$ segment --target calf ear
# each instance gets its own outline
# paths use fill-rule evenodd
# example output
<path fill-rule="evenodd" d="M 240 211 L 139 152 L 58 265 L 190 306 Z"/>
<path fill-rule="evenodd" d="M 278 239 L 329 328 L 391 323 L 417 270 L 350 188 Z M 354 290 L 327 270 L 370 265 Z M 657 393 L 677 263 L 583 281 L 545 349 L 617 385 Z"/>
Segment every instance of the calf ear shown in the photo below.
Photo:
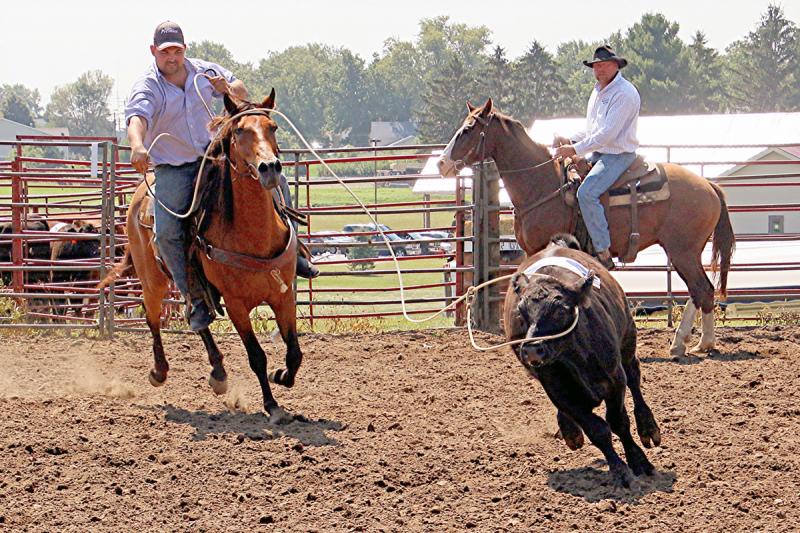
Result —
<path fill-rule="evenodd" d="M 592 270 L 590 270 L 585 278 L 578 283 L 577 291 L 577 303 L 585 308 L 588 304 L 589 296 L 593 288 L 594 282 L 597 274 Z"/>
<path fill-rule="evenodd" d="M 530 282 L 528 277 L 523 273 L 517 273 L 512 277 L 511 284 L 514 291 L 517 295 L 521 295 L 524 290 L 528 287 Z"/>

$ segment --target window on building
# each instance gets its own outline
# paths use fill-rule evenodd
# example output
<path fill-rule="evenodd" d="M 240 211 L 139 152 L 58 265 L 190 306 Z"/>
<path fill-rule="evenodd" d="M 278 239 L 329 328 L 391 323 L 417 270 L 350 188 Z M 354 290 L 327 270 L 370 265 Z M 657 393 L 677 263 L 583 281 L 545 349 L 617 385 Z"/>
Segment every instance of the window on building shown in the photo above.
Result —
<path fill-rule="evenodd" d="M 784 234 L 784 215 L 772 215 L 768 217 L 768 234 Z"/>

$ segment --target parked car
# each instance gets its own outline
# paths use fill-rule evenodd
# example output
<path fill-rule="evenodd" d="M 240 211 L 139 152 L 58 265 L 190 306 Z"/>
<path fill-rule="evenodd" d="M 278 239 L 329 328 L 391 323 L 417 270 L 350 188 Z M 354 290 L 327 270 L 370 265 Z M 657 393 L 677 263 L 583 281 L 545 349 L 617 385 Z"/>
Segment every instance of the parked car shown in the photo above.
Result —
<path fill-rule="evenodd" d="M 421 248 L 421 252 L 424 256 L 430 253 L 451 253 L 454 249 L 453 243 L 441 240 L 434 242 L 427 242 L 419 243 Z M 432 231 L 413 232 L 409 234 L 412 239 L 418 240 L 447 239 L 451 237 L 451 235 L 448 231 L 430 230 Z"/>
<path fill-rule="evenodd" d="M 342 232 L 328 230 L 325 230 L 312 233 L 308 242 L 312 255 L 320 255 L 325 253 L 336 254 L 346 254 L 348 249 L 347 245 L 357 241 L 352 237 L 339 235 Z"/>
<path fill-rule="evenodd" d="M 409 234 L 404 232 L 397 232 L 383 224 L 377 225 L 384 233 L 391 244 L 396 256 L 417 255 L 421 254 L 421 248 L 418 243 L 408 242 L 410 238 Z M 375 247 L 368 247 L 371 253 L 369 255 L 373 257 L 381 257 L 388 256 L 389 252 L 380 234 L 373 235 L 358 235 L 353 237 L 359 242 L 366 242 L 373 243 Z M 377 231 L 375 224 L 371 223 L 356 223 L 344 225 L 342 231 L 348 233 L 360 233 L 373 232 Z M 351 249 L 348 255 L 352 255 L 352 249 Z"/>

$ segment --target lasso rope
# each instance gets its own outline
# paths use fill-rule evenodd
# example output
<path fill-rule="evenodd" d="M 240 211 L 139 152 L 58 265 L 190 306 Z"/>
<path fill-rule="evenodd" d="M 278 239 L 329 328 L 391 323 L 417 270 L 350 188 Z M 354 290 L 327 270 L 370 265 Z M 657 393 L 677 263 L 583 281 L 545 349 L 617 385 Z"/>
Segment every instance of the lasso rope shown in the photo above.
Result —
<path fill-rule="evenodd" d="M 408 314 L 405 298 L 405 289 L 399 263 L 389 240 L 370 211 L 352 190 L 314 149 L 290 119 L 283 113 L 275 109 L 269 109 L 269 114 L 273 113 L 283 118 L 295 132 L 300 140 L 310 152 L 338 181 L 365 212 L 381 236 L 392 258 L 399 281 L 401 307 L 404 318 L 411 323 L 419 324 L 427 322 L 453 308 L 463 301 L 467 299 L 467 323 L 470 341 L 474 349 L 481 351 L 490 351 L 513 345 L 528 343 L 538 343 L 566 336 L 576 327 L 579 315 L 576 307 L 574 321 L 568 329 L 558 334 L 520 339 L 486 347 L 479 346 L 474 339 L 471 317 L 471 307 L 476 293 L 485 287 L 511 278 L 513 274 L 493 279 L 476 286 L 470 286 L 466 293 L 435 313 L 422 319 L 415 319 Z M 189 217 L 196 207 L 200 181 L 196 179 L 192 202 L 187 212 L 182 214 L 176 213 L 168 208 L 159 200 L 150 187 L 145 175 L 142 175 L 149 192 L 164 209 L 172 215 L 182 219 Z M 208 114 L 210 119 L 216 118 L 201 94 L 196 79 L 201 76 L 211 80 L 209 75 L 202 73 L 197 73 L 192 81 L 196 91 Z M 202 173 L 211 148 L 222 130 L 220 126 L 206 149 L 198 173 L 198 179 Z M 262 114 L 264 110 L 251 109 L 232 116 L 226 120 L 232 121 L 249 114 Z M 154 139 L 147 151 L 148 158 L 153 147 L 163 136 L 169 136 L 187 144 L 182 140 L 168 133 L 161 133 Z"/>

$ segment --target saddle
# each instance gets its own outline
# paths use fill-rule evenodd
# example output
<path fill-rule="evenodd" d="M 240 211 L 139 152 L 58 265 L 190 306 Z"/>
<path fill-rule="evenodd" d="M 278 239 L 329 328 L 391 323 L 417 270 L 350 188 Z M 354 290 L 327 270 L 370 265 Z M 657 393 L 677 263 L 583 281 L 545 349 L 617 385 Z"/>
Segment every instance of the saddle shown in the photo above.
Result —
<path fill-rule="evenodd" d="M 286 251 L 274 260 L 261 260 L 211 247 L 202 236 L 209 222 L 206 210 L 201 206 L 191 218 L 186 243 L 187 263 L 187 272 L 190 288 L 199 284 L 209 309 L 215 309 L 220 315 L 224 316 L 219 290 L 208 280 L 203 271 L 200 254 L 205 254 L 213 260 L 248 270 L 262 270 L 274 262 L 285 263 Z M 307 225 L 307 216 L 288 205 L 279 188 L 274 188 L 272 192 L 273 203 L 281 219 L 290 227 L 293 222 L 301 225 Z M 155 177 L 149 174 L 148 179 L 150 184 L 138 215 L 138 224 L 152 230 L 154 226 L 154 210 L 156 201 L 152 193 L 156 191 Z M 297 246 L 297 251 L 310 260 L 311 254 L 307 246 L 296 238 L 296 232 L 291 230 L 292 236 L 286 250 L 293 246 Z M 155 258 L 160 269 L 168 278 L 173 279 L 161 256 L 153 233 L 151 243 L 155 253 Z M 207 205 L 205 200 L 210 191 L 207 182 L 202 188 L 200 195 L 200 206 Z M 286 289 L 285 285 L 281 281 L 282 290 Z"/>
<path fill-rule="evenodd" d="M 636 259 L 640 237 L 638 222 L 638 206 L 663 201 L 670 198 L 669 184 L 662 164 L 647 163 L 639 154 L 628 168 L 600 198 L 608 219 L 610 208 L 629 206 L 631 213 L 631 229 L 627 251 L 621 258 L 623 262 L 630 263 Z M 563 199 L 568 206 L 574 209 L 573 233 L 582 234 L 588 241 L 588 233 L 585 229 L 576 196 L 577 190 L 582 181 L 591 169 L 591 164 L 583 158 L 566 159 L 563 169 L 562 179 L 568 186 L 563 188 Z"/>

